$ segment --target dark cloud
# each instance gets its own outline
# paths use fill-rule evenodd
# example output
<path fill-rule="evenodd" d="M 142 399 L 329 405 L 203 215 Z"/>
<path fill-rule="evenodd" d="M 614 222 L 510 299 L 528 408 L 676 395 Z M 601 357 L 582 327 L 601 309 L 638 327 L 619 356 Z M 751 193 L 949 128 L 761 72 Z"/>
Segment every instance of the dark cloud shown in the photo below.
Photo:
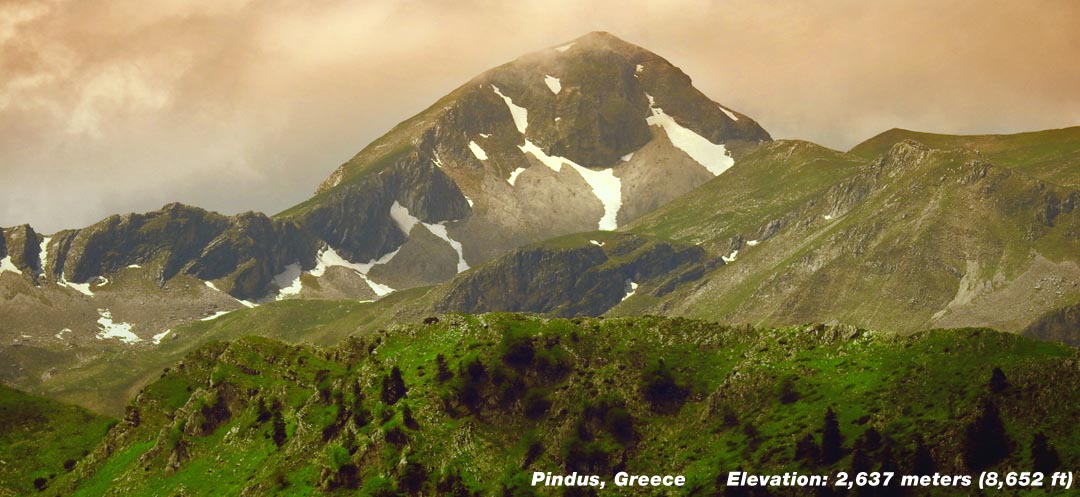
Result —
<path fill-rule="evenodd" d="M 775 137 L 808 139 L 841 150 L 892 126 L 949 133 L 1012 132 L 1080 124 L 1080 67 L 1072 61 L 1080 50 L 1080 4 L 1073 1 L 817 1 L 813 2 L 707 1 L 431 1 L 159 0 L 149 5 L 138 0 L 0 0 L 0 168 L 5 192 L 0 201 L 0 226 L 29 222 L 47 231 L 89 224 L 111 213 L 149 210 L 179 200 L 228 213 L 254 209 L 273 213 L 305 198 L 328 173 L 371 140 L 483 70 L 520 55 L 596 30 L 606 30 L 658 53 L 684 69 L 705 94 L 760 121 Z"/>

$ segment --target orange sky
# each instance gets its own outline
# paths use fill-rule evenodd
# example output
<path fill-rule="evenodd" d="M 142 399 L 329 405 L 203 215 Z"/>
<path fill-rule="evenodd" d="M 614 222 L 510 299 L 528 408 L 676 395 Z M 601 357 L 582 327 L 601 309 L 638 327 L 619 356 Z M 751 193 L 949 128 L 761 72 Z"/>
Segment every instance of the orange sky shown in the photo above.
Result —
<path fill-rule="evenodd" d="M 841 150 L 891 126 L 950 133 L 1012 132 L 1080 125 L 1080 2 L 1072 0 L 980 1 L 700 1 L 447 1 L 133 0 L 0 0 L 0 179 L 0 226 L 29 222 L 46 232 L 89 224 L 112 213 L 151 210 L 175 200 L 229 213 L 255 209 L 273 213 L 305 198 L 328 173 L 371 140 L 483 70 L 521 55 L 596 30 L 605 30 L 662 55 L 687 72 L 706 95 L 759 121 L 774 137 L 807 139 Z"/>

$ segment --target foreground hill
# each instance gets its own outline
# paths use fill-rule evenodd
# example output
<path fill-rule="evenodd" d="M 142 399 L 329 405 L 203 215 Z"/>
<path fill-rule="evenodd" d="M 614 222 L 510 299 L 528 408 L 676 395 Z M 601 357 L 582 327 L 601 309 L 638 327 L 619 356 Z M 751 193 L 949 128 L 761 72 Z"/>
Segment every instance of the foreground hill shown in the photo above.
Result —
<path fill-rule="evenodd" d="M 1074 422 L 1080 394 L 1080 372 L 1075 349 L 985 330 L 940 330 L 899 337 L 846 327 L 812 326 L 770 330 L 724 326 L 681 318 L 553 319 L 509 314 L 450 315 L 439 321 L 353 337 L 333 348 L 317 349 L 251 337 L 203 346 L 163 373 L 133 399 L 125 420 L 68 474 L 51 483 L 47 495 L 309 495 L 323 493 L 374 495 L 546 495 L 554 492 L 527 485 L 532 471 L 610 475 L 617 471 L 684 474 L 689 486 L 675 493 L 708 495 L 724 490 L 720 476 L 740 466 L 762 472 L 890 469 L 907 473 L 967 474 L 985 468 L 1073 467 L 1080 458 L 1080 435 Z M 967 495 L 971 489 L 925 489 L 914 494 Z M 621 494 L 652 495 L 656 490 L 632 489 Z M 980 436 L 967 442 L 970 429 Z"/>
<path fill-rule="evenodd" d="M 0 385 L 0 496 L 28 495 L 43 489 L 60 475 L 72 469 L 77 461 L 89 453 L 115 422 L 109 419 L 89 412 L 82 408 L 28 395 Z"/>

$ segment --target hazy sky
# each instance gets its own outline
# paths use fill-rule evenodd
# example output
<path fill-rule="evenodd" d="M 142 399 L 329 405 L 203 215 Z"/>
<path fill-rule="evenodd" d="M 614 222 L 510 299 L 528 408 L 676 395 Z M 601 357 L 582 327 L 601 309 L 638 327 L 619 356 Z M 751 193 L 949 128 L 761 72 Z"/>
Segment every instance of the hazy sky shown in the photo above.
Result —
<path fill-rule="evenodd" d="M 949 133 L 1011 132 L 1080 125 L 1080 3 L 1074 0 L 960 1 L 761 1 L 557 0 L 519 1 L 369 0 L 361 1 L 221 0 L 0 0 L 0 226 L 29 222 L 47 232 L 90 224 L 112 213 L 152 210 L 174 200 L 228 213 L 254 209 L 274 213 L 307 197 L 327 174 L 377 136 L 487 68 L 594 30 L 605 30 L 660 54 L 687 72 L 706 95 L 758 120 L 776 138 L 802 138 L 841 150 L 892 126 Z"/>

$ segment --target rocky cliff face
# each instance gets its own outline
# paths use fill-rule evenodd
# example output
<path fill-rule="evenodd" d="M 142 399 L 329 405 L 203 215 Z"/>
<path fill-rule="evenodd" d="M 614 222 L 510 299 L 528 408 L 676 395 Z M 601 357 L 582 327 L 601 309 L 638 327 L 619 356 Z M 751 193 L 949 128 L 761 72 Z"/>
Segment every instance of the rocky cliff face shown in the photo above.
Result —
<path fill-rule="evenodd" d="M 447 284 L 442 297 L 435 305 L 436 312 L 456 312 L 479 313 L 495 311 L 508 311 L 546 313 L 561 316 L 599 316 L 636 293 L 660 296 L 670 291 L 674 284 L 696 280 L 706 272 L 724 264 L 720 258 L 710 257 L 700 247 L 680 245 L 628 234 L 591 233 L 573 236 L 516 250 L 455 279 Z"/>

